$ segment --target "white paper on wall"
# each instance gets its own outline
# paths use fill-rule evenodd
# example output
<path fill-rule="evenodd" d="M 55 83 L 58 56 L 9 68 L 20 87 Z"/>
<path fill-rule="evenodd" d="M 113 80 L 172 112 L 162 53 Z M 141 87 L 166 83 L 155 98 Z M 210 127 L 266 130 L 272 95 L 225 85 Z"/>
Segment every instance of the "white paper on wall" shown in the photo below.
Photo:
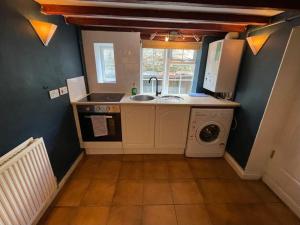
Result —
<path fill-rule="evenodd" d="M 67 84 L 69 92 L 70 102 L 75 102 L 87 95 L 86 87 L 84 77 L 82 76 L 78 77 L 72 78 L 71 79 L 67 79 Z"/>

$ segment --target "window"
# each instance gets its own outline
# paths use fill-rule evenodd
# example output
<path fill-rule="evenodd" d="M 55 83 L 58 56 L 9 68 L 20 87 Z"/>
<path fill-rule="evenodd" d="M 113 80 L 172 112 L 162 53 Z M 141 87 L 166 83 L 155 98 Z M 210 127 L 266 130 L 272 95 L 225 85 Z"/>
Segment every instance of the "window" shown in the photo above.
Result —
<path fill-rule="evenodd" d="M 143 93 L 155 93 L 155 81 L 149 83 L 148 81 L 151 76 L 157 76 L 159 83 L 159 89 L 165 94 L 185 94 L 190 92 L 191 90 L 195 67 L 195 60 L 197 52 L 196 50 L 182 49 L 166 49 L 146 48 L 142 48 L 142 63 L 141 88 Z"/>
<path fill-rule="evenodd" d="M 94 43 L 94 49 L 96 62 L 97 80 L 98 83 L 116 83 L 115 65 L 114 54 L 114 48 L 112 43 Z"/>

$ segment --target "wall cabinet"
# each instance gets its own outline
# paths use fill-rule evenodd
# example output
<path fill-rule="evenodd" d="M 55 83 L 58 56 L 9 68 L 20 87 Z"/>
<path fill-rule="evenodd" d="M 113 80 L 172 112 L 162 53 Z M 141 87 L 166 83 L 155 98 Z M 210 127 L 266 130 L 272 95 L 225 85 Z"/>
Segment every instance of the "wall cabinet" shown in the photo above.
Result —
<path fill-rule="evenodd" d="M 123 147 L 126 148 L 154 148 L 154 141 L 155 119 L 155 105 L 148 106 L 140 105 L 122 105 L 121 108 L 122 125 Z"/>
<path fill-rule="evenodd" d="M 186 145 L 187 132 L 188 128 L 190 109 L 190 107 L 186 106 L 157 106 L 156 109 L 155 137 L 155 148 L 180 148 L 184 149 Z"/>

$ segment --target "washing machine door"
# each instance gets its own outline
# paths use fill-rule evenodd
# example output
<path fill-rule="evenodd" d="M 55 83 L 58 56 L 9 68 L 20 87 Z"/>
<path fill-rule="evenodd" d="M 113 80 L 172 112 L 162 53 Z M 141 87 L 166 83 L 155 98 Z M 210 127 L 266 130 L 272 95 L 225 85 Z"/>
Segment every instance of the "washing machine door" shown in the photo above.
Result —
<path fill-rule="evenodd" d="M 217 142 L 220 137 L 221 133 L 221 127 L 219 124 L 211 122 L 206 124 L 198 130 L 197 134 L 197 138 L 198 142 L 202 144 L 204 143 L 209 144 Z"/>

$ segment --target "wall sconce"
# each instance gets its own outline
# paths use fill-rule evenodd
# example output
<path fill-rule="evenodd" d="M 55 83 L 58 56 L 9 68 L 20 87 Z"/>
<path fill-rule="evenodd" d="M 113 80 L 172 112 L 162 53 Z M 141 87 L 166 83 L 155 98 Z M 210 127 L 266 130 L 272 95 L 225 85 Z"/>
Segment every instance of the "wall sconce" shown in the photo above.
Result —
<path fill-rule="evenodd" d="M 270 35 L 268 34 L 264 35 L 260 35 L 248 37 L 246 38 L 250 48 L 251 48 L 252 51 L 254 55 L 257 55 L 260 50 L 266 42 L 268 39 Z"/>
<path fill-rule="evenodd" d="M 57 25 L 50 23 L 34 20 L 29 20 L 34 29 L 42 42 L 43 42 L 44 46 L 48 46 L 49 43 L 55 32 L 57 28 Z"/>

